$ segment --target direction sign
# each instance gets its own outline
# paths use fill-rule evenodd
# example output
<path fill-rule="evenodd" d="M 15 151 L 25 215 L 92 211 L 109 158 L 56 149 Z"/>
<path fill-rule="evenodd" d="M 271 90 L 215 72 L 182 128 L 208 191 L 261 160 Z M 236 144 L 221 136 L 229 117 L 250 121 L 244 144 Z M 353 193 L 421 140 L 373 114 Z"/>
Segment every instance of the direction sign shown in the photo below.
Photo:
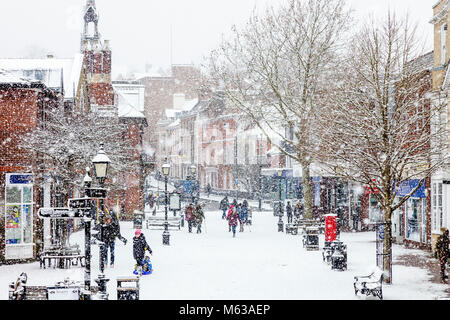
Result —
<path fill-rule="evenodd" d="M 68 200 L 68 207 L 72 209 L 76 209 L 89 210 L 91 209 L 91 199 L 89 198 L 73 198 Z"/>
<path fill-rule="evenodd" d="M 103 188 L 87 188 L 86 191 L 87 195 L 92 198 L 106 198 L 107 194 L 107 189 Z"/>
<path fill-rule="evenodd" d="M 69 208 L 40 208 L 38 211 L 38 216 L 41 218 L 45 218 L 66 219 L 79 218 L 83 217 L 82 212 L 78 210 L 72 210 Z"/>

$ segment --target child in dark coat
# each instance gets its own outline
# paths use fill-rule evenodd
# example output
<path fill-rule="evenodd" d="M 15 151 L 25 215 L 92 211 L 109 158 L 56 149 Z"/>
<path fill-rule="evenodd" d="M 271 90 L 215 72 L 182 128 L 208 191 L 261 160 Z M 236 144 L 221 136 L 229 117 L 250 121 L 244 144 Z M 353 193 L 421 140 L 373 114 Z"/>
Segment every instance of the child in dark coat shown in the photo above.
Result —
<path fill-rule="evenodd" d="M 145 257 L 145 251 L 148 251 L 152 255 L 152 251 L 140 229 L 139 229 L 135 231 L 135 235 L 133 238 L 133 256 L 136 261 L 136 265 L 142 270 L 144 257 Z"/>

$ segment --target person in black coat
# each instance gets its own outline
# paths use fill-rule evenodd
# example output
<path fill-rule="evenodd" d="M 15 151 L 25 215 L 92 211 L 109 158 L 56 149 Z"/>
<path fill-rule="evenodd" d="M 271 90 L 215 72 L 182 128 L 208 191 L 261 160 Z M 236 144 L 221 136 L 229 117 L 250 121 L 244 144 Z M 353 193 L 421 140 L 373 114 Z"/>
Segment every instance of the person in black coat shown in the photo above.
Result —
<path fill-rule="evenodd" d="M 225 219 L 226 217 L 226 213 L 229 208 L 229 203 L 228 198 L 226 195 L 225 198 L 222 199 L 219 206 L 219 209 L 223 211 L 222 219 Z"/>
<path fill-rule="evenodd" d="M 292 223 L 292 214 L 293 210 L 291 205 L 290 202 L 291 201 L 288 201 L 286 207 L 287 221 L 288 223 Z"/>
<path fill-rule="evenodd" d="M 136 261 L 136 264 L 141 267 L 143 266 L 143 260 L 145 256 L 145 251 L 148 251 L 152 255 L 152 251 L 140 229 L 139 229 L 135 231 L 135 235 L 133 238 L 133 256 Z"/>
<path fill-rule="evenodd" d="M 126 245 L 127 240 L 121 236 L 120 231 L 120 226 L 116 216 L 116 220 L 114 223 L 114 214 L 111 216 L 107 216 L 105 219 L 105 223 L 101 229 L 102 233 L 101 239 L 105 244 L 103 253 L 103 257 L 106 267 L 108 264 L 108 251 L 110 251 L 110 267 L 113 268 L 115 260 L 115 241 L 116 237 L 118 238 Z"/>

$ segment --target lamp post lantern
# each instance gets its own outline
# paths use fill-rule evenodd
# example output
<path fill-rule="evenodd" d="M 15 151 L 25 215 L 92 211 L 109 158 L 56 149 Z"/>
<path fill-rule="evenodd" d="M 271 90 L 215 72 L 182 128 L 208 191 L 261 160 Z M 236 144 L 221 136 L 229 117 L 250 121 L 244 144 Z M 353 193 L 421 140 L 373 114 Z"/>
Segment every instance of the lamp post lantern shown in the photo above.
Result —
<path fill-rule="evenodd" d="M 168 177 L 170 173 L 170 166 L 167 162 L 162 166 L 162 170 L 165 180 L 165 220 L 163 236 L 163 245 L 170 245 L 170 235 L 168 229 L 168 202 L 167 189 Z"/>
<path fill-rule="evenodd" d="M 106 291 L 106 283 L 110 279 L 106 279 L 104 273 L 105 251 L 105 245 L 103 240 L 104 210 L 104 199 L 100 197 L 100 208 L 99 212 L 100 216 L 100 227 L 99 236 L 100 241 L 99 256 L 100 265 L 99 263 L 100 273 L 98 279 L 94 280 L 98 283 L 100 295 L 103 299 L 107 300 L 108 295 Z M 101 189 L 103 189 L 105 181 L 107 176 L 109 165 L 111 161 L 104 151 L 103 144 L 100 144 L 100 149 L 97 154 L 93 159 L 92 162 L 95 172 L 95 176 L 99 183 Z"/>
<path fill-rule="evenodd" d="M 190 169 L 191 173 L 192 183 L 192 188 L 191 193 L 192 203 L 195 203 L 195 198 L 194 189 L 196 178 L 196 169 L 197 169 L 195 165 L 191 165 Z"/>
<path fill-rule="evenodd" d="M 92 218 L 90 214 L 88 215 L 84 215 L 83 219 L 84 223 L 85 231 L 85 279 L 84 296 L 84 300 L 91 300 L 91 224 Z M 90 168 L 86 166 L 86 174 L 83 180 L 85 191 L 85 197 L 89 197 L 88 190 L 91 187 L 92 179 L 89 175 Z"/>
<path fill-rule="evenodd" d="M 283 228 L 282 211 L 283 213 L 281 194 L 281 180 L 283 172 L 284 171 L 280 168 L 278 168 L 277 173 L 279 184 L 279 215 L 278 228 L 278 232 L 283 232 Z"/>

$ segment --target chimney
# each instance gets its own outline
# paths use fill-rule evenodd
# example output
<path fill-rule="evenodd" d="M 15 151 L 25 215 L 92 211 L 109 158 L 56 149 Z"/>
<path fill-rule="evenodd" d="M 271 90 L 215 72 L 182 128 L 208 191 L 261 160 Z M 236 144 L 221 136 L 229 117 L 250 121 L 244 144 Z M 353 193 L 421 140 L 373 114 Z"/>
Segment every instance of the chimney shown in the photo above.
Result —
<path fill-rule="evenodd" d="M 110 51 L 110 40 L 104 40 L 103 49 L 103 50 L 108 51 Z"/>
<path fill-rule="evenodd" d="M 93 48 L 92 49 L 96 52 L 100 52 L 101 50 L 101 45 L 99 40 L 94 40 Z"/>
<path fill-rule="evenodd" d="M 83 40 L 82 45 L 82 51 L 90 51 L 91 49 L 90 44 L 88 40 Z"/>

